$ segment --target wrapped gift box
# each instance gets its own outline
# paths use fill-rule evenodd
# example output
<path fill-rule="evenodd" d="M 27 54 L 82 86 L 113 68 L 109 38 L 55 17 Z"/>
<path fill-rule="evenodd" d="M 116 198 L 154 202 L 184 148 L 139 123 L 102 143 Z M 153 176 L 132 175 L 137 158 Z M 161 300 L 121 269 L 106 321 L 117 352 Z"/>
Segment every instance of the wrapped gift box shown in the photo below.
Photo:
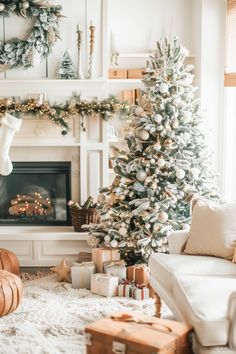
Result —
<path fill-rule="evenodd" d="M 95 264 L 98 272 L 101 273 L 103 272 L 103 263 L 107 261 L 113 261 L 120 260 L 120 253 L 118 248 L 95 248 L 93 249 L 92 250 L 92 260 Z"/>
<path fill-rule="evenodd" d="M 132 295 L 132 289 L 134 285 L 133 283 L 125 280 L 125 281 L 122 282 L 118 287 L 118 296 L 121 297 L 131 297 Z"/>
<path fill-rule="evenodd" d="M 100 295 L 104 296 L 109 297 L 117 296 L 117 291 L 119 279 L 118 277 L 107 274 L 99 273 L 95 274 L 91 274 L 91 292 Z"/>
<path fill-rule="evenodd" d="M 127 267 L 127 279 L 130 281 L 134 281 L 135 285 L 139 285 L 144 284 L 147 288 L 149 283 L 150 273 L 149 268 L 145 265 L 135 265 Z"/>
<path fill-rule="evenodd" d="M 87 353 L 92 354 L 104 353 L 139 354 L 145 353 L 146 354 L 160 353 L 177 354 L 191 354 L 192 352 L 191 344 L 189 338 L 192 328 L 184 323 L 147 316 L 141 313 L 131 312 L 124 312 L 115 314 L 111 317 L 107 317 L 99 320 L 87 326 L 85 330 L 87 341 Z"/>
<path fill-rule="evenodd" d="M 143 285 L 139 285 L 132 288 L 132 297 L 137 300 L 144 300 L 149 298 L 149 290 L 145 285 L 141 286 Z"/>
<path fill-rule="evenodd" d="M 95 271 L 95 264 L 92 262 L 88 262 L 78 263 L 74 262 L 71 268 L 72 286 L 74 288 L 83 288 L 90 289 L 91 279 L 91 275 L 96 272 Z"/>
<path fill-rule="evenodd" d="M 125 279 L 126 279 L 126 268 L 124 260 L 120 260 L 118 261 L 107 261 L 103 263 L 103 267 L 104 273 L 119 277 L 119 282 L 120 282 Z"/>

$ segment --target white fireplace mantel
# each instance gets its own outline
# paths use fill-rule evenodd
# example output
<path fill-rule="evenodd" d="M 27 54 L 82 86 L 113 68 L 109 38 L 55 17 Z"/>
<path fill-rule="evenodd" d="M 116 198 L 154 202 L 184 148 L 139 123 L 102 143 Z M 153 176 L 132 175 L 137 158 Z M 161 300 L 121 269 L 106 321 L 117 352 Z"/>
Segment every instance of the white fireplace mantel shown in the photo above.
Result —
<path fill-rule="evenodd" d="M 17 255 L 21 267 L 45 267 L 57 265 L 64 257 L 70 263 L 77 259 L 79 252 L 91 252 L 91 250 L 87 243 L 88 234 L 75 232 L 74 231 L 73 227 L 67 226 L 0 226 L 0 247 L 3 248 L 9 249 Z"/>

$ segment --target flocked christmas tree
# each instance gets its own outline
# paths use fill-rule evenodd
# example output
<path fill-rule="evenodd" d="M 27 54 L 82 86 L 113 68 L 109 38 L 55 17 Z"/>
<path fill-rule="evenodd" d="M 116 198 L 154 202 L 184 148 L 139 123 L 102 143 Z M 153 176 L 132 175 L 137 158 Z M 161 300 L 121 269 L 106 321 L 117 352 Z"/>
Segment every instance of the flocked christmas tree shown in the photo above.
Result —
<path fill-rule="evenodd" d="M 93 247 L 99 244 L 111 247 L 119 247 L 123 258 L 130 264 L 138 262 L 147 262 L 151 252 L 168 252 L 167 242 L 170 231 L 187 228 L 190 221 L 190 201 L 195 194 L 199 195 L 205 198 L 217 198 L 217 191 L 215 181 L 215 175 L 211 167 L 210 155 L 200 123 L 202 119 L 199 102 L 195 98 L 195 89 L 192 84 L 193 78 L 192 72 L 193 66 L 183 64 L 187 53 L 185 48 L 181 47 L 175 39 L 172 43 L 167 40 L 158 42 L 157 47 L 148 64 L 144 81 L 146 89 L 139 101 L 139 106 L 134 107 L 134 114 L 132 122 L 132 133 L 127 139 L 129 152 L 117 157 L 114 161 L 114 169 L 117 175 L 109 188 L 102 189 L 98 199 L 100 203 L 98 210 L 101 216 L 101 224 L 89 225 L 90 237 L 90 242 Z"/>
<path fill-rule="evenodd" d="M 66 50 L 64 54 L 58 70 L 57 77 L 60 79 L 76 79 L 77 77 L 77 75 L 74 69 L 73 63 L 68 51 Z"/>

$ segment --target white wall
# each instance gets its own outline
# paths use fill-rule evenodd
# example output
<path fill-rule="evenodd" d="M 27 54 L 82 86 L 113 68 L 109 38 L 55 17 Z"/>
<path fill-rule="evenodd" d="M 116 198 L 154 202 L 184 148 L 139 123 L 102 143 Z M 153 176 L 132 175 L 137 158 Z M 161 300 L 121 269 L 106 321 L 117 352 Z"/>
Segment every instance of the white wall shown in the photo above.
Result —
<path fill-rule="evenodd" d="M 214 163 L 216 170 L 220 173 L 219 180 L 219 185 L 221 190 L 224 171 L 223 161 L 224 159 L 223 153 L 224 101 L 224 72 L 225 52 L 224 48 L 225 40 L 225 22 L 226 0 L 193 0 L 194 22 L 194 50 L 196 61 L 197 83 L 199 87 L 199 94 L 201 101 L 202 108 L 204 113 L 206 128 L 210 130 L 210 134 L 206 133 L 208 137 L 208 144 L 212 147 L 214 154 Z"/>

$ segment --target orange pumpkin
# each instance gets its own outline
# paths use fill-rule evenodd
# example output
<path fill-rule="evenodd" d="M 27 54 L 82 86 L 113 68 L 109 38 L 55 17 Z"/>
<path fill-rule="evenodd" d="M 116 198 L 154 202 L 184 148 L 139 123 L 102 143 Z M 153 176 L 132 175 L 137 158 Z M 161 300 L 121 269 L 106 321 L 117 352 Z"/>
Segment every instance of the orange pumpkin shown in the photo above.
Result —
<path fill-rule="evenodd" d="M 21 279 L 17 276 L 16 275 L 4 270 L 0 270 L 0 317 L 1 317 L 10 313 L 14 311 L 19 305 L 21 301 L 22 297 L 22 292 L 23 288 L 22 284 Z"/>
<path fill-rule="evenodd" d="M 19 262 L 17 256 L 12 252 L 8 250 L 4 249 L 0 249 L 0 270 L 4 270 L 8 271 L 17 275 L 19 274 Z"/>

